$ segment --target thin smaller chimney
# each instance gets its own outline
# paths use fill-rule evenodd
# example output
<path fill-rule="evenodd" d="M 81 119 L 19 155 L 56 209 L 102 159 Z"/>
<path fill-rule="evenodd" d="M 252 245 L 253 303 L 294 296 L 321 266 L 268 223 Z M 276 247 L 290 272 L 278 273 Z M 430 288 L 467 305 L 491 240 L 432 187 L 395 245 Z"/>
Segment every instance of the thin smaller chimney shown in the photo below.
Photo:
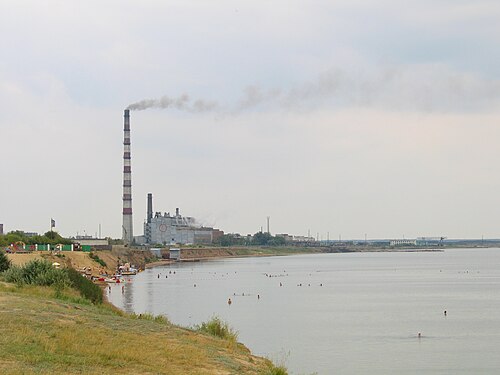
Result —
<path fill-rule="evenodd" d="M 179 217 L 180 216 L 179 209 L 180 208 L 176 208 L 176 216 Z"/>
<path fill-rule="evenodd" d="M 147 200 L 147 223 L 151 223 L 153 216 L 153 210 L 152 197 L 152 193 L 148 193 Z"/>

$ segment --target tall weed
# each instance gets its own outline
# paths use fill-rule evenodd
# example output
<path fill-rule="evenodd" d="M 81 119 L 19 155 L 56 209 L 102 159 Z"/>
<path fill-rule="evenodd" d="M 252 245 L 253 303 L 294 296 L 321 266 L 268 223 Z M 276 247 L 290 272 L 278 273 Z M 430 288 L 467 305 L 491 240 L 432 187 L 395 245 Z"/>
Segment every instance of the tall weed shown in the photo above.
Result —
<path fill-rule="evenodd" d="M 3 279 L 7 282 L 14 283 L 19 285 L 24 283 L 23 275 L 23 271 L 21 267 L 17 266 L 12 266 L 7 270 L 2 273 L 2 275 Z"/>
<path fill-rule="evenodd" d="M 203 323 L 199 326 L 197 328 L 198 331 L 207 333 L 214 336 L 234 342 L 236 342 L 238 337 L 238 332 L 236 331 L 218 317 L 214 316 L 208 321 Z"/>
<path fill-rule="evenodd" d="M 264 375 L 288 375 L 288 371 L 287 371 L 286 367 L 282 366 L 277 366 L 271 363 L 267 369 L 261 374 Z"/>

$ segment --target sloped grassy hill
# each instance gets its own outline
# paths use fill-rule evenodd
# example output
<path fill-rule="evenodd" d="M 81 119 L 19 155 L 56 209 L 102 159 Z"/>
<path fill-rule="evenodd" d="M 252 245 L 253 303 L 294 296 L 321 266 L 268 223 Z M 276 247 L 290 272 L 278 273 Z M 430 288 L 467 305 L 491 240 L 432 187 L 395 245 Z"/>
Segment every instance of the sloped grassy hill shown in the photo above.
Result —
<path fill-rule="evenodd" d="M 272 366 L 268 360 L 253 356 L 244 345 L 174 326 L 162 319 L 143 319 L 123 313 L 109 305 L 94 306 L 72 293 L 64 295 L 47 287 L 26 286 L 18 287 L 12 284 L 0 283 L 0 373 L 5 374 L 58 374 L 116 374 L 120 373 L 145 374 L 272 374 Z"/>

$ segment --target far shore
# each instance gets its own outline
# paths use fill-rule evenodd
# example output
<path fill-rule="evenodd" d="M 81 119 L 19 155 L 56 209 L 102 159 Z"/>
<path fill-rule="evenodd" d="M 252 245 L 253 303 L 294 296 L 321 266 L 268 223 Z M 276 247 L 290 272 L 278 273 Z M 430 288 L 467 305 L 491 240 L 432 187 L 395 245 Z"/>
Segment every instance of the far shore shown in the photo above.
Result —
<path fill-rule="evenodd" d="M 236 252 L 232 254 L 219 254 L 215 255 L 211 252 L 207 252 L 206 256 L 202 256 L 204 251 L 210 249 L 199 249 L 185 248 L 183 252 L 196 251 L 198 256 L 190 256 L 179 260 L 165 259 L 147 263 L 145 266 L 146 269 L 165 266 L 177 263 L 197 262 L 204 261 L 226 259 L 237 258 L 260 257 L 285 256 L 315 254 L 330 254 L 376 252 L 443 252 L 444 248 L 366 248 L 353 250 L 349 249 L 334 249 L 333 252 L 331 248 L 302 248 L 300 251 L 286 252 L 286 250 L 291 248 L 283 248 L 283 250 L 279 252 L 273 251 L 266 252 L 266 248 L 259 248 L 259 252 L 255 252 L 248 254 L 238 254 L 238 250 L 242 250 L 246 251 L 248 249 L 242 248 L 229 248 L 227 249 Z"/>

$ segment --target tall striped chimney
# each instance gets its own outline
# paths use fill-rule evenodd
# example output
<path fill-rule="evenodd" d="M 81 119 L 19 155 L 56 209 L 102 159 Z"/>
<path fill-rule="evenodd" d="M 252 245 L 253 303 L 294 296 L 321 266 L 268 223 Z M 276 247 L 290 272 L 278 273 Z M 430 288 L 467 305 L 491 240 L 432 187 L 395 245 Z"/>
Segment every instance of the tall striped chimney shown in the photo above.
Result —
<path fill-rule="evenodd" d="M 123 211 L 122 238 L 126 244 L 131 244 L 133 241 L 133 227 L 132 204 L 132 195 L 131 172 L 130 126 L 130 118 L 129 111 L 127 108 L 124 112 L 124 153 L 123 157 L 124 161 L 123 178 Z"/>

